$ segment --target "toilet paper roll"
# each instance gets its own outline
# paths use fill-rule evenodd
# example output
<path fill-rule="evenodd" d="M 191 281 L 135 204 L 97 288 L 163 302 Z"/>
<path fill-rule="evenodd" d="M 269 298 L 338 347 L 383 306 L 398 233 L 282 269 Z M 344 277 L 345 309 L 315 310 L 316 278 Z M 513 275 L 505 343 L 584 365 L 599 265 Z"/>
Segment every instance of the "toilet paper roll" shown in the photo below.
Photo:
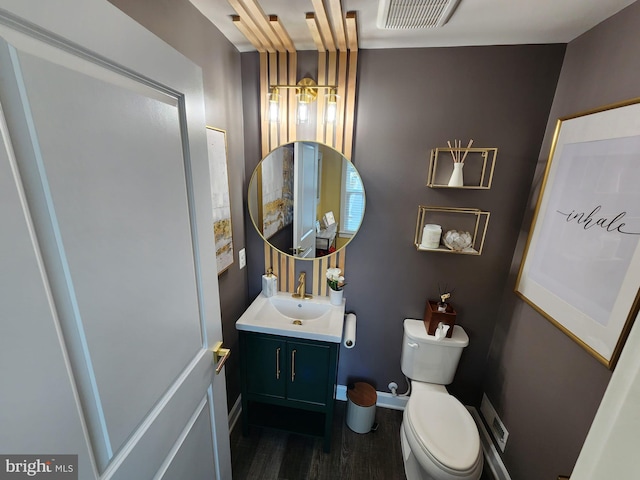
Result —
<path fill-rule="evenodd" d="M 356 315 L 352 313 L 348 313 L 346 317 L 344 326 L 343 337 L 343 345 L 347 348 L 354 348 L 356 341 Z"/>

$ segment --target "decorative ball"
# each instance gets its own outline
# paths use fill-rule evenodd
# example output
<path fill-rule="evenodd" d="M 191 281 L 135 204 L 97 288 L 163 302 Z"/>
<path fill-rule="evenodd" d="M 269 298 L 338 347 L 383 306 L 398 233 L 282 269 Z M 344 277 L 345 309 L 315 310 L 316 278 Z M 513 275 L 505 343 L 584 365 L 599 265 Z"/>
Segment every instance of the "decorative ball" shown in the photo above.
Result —
<path fill-rule="evenodd" d="M 450 249 L 454 251 L 461 251 L 471 246 L 472 244 L 472 235 L 468 232 L 460 232 L 456 230 L 450 230 L 445 233 L 443 240 L 443 243 Z"/>

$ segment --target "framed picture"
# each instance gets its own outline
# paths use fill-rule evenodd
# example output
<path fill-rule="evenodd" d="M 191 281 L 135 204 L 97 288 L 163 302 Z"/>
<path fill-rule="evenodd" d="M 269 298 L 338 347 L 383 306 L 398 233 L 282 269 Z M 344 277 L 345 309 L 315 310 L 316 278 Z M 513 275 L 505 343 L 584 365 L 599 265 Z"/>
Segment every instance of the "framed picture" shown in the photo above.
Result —
<path fill-rule="evenodd" d="M 327 211 L 323 217 L 323 221 L 326 228 L 334 224 L 335 222 L 333 211 Z"/>
<path fill-rule="evenodd" d="M 226 131 L 207 126 L 208 156 L 212 197 L 213 219 L 217 267 L 218 275 L 226 270 L 233 262 L 234 257 L 232 236 L 229 182 L 227 167 Z"/>
<path fill-rule="evenodd" d="M 516 284 L 516 293 L 607 367 L 613 369 L 631 327 L 637 315 L 640 301 L 640 98 L 558 119 L 542 186 Z"/>

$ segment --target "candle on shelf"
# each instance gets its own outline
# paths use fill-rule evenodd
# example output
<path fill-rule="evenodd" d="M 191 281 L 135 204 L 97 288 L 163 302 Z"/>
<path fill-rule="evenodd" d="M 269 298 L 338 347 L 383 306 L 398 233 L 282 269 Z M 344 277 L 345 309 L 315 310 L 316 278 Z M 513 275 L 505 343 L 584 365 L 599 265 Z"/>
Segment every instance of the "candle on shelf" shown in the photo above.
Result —
<path fill-rule="evenodd" d="M 435 249 L 439 248 L 442 231 L 441 225 L 430 224 L 426 224 L 423 229 L 421 246 L 424 248 Z"/>

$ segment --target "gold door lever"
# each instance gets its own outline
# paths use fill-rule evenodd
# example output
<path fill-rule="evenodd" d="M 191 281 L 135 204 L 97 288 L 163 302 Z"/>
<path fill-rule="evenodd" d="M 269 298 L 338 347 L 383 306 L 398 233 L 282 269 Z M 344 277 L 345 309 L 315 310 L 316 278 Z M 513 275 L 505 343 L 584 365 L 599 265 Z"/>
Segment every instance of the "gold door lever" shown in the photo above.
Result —
<path fill-rule="evenodd" d="M 216 375 L 220 373 L 231 353 L 231 349 L 226 348 L 222 348 L 223 342 L 220 341 L 215 343 L 213 350 L 213 354 L 214 362 L 216 365 Z"/>

